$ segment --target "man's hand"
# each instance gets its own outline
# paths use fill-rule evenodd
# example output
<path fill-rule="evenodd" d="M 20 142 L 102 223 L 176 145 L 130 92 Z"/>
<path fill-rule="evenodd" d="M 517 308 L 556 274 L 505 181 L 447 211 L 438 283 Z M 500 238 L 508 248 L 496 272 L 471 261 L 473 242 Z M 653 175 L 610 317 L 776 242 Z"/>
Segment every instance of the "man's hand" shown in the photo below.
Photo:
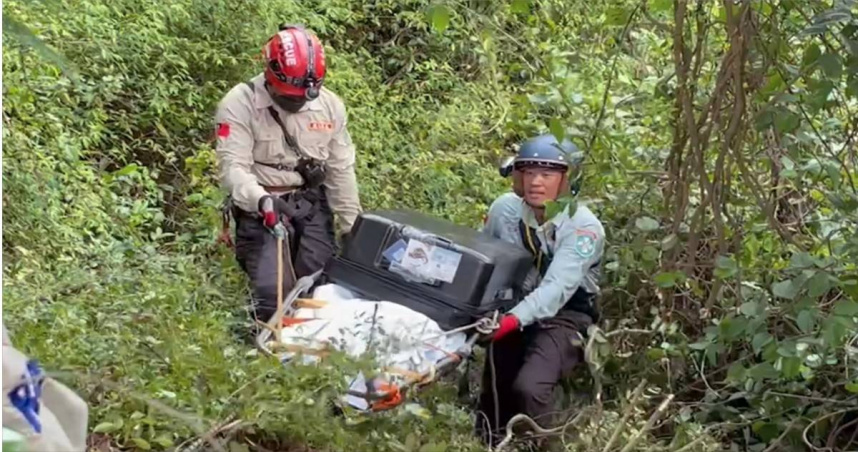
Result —
<path fill-rule="evenodd" d="M 497 341 L 512 332 L 520 328 L 520 322 L 518 318 L 514 315 L 510 314 L 506 314 L 500 320 L 498 329 L 495 332 L 491 340 L 493 341 Z"/>
<path fill-rule="evenodd" d="M 263 217 L 263 222 L 266 227 L 271 228 L 275 227 L 281 215 L 285 215 L 288 208 L 287 203 L 279 197 L 271 195 L 266 195 L 259 199 L 258 206 L 260 213 Z"/>

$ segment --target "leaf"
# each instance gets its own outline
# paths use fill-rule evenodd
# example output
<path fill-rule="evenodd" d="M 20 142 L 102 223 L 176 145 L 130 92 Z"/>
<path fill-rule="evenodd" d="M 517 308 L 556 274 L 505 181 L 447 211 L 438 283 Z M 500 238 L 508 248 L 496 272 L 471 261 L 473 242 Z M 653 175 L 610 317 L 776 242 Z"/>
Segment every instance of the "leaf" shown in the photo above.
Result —
<path fill-rule="evenodd" d="M 798 326 L 803 333 L 809 333 L 813 330 L 815 323 L 815 312 L 810 310 L 803 310 L 797 315 L 796 322 Z"/>
<path fill-rule="evenodd" d="M 165 448 L 169 448 L 173 446 L 173 441 L 170 437 L 165 435 L 162 435 L 152 441 Z M 230 443 L 230 452 L 242 452 L 242 450 L 233 450 L 233 444 L 236 444 L 240 446 L 244 446 L 243 452 L 249 452 L 246 445 L 237 443 Z"/>
<path fill-rule="evenodd" d="M 447 445 L 445 442 L 439 443 L 430 442 L 420 447 L 419 452 L 445 452 L 447 449 Z"/>
<path fill-rule="evenodd" d="M 137 437 L 133 437 L 132 440 L 138 448 L 145 450 L 151 450 L 151 446 L 149 442 L 142 438 Z"/>
<path fill-rule="evenodd" d="M 411 451 L 416 449 L 419 443 L 419 441 L 417 436 L 414 432 L 410 432 L 406 438 L 405 444 L 407 451 Z"/>
<path fill-rule="evenodd" d="M 689 348 L 700 351 L 703 350 L 707 349 L 707 347 L 711 345 L 711 342 L 697 342 L 695 343 L 689 344 Z"/>
<path fill-rule="evenodd" d="M 754 335 L 752 339 L 752 346 L 756 354 L 760 353 L 764 347 L 768 344 L 773 341 L 773 337 L 767 332 L 761 332 Z"/>
<path fill-rule="evenodd" d="M 768 379 L 772 379 L 780 377 L 780 372 L 777 371 L 772 364 L 768 363 L 761 363 L 754 366 L 749 370 L 748 375 L 756 380 Z"/>
<path fill-rule="evenodd" d="M 137 164 L 131 164 L 127 165 L 114 173 L 115 176 L 117 177 L 129 175 L 136 172 L 139 168 Z"/>
<path fill-rule="evenodd" d="M 826 76 L 832 79 L 839 79 L 843 72 L 843 68 L 841 60 L 838 55 L 831 53 L 826 53 L 819 58 L 819 64 Z"/>
<path fill-rule="evenodd" d="M 773 440 L 779 436 L 780 430 L 777 424 L 769 422 L 757 421 L 753 424 L 752 428 L 755 433 L 760 436 L 761 440 L 765 443 L 767 443 Z"/>
<path fill-rule="evenodd" d="M 827 346 L 832 347 L 839 347 L 844 337 L 847 333 L 850 325 L 848 321 L 844 321 L 844 317 L 832 316 L 826 319 L 823 324 L 823 338 Z"/>
<path fill-rule="evenodd" d="M 814 263 L 812 258 L 809 253 L 805 252 L 800 252 L 792 255 L 790 259 L 790 269 L 803 269 L 813 267 Z"/>
<path fill-rule="evenodd" d="M 429 410 L 417 403 L 409 403 L 404 406 L 405 411 L 413 415 L 423 419 L 427 420 L 431 418 L 431 413 Z"/>
<path fill-rule="evenodd" d="M 831 179 L 835 186 L 839 185 L 841 177 L 840 168 L 839 164 L 829 159 L 824 161 L 824 167 L 830 179 Z"/>
<path fill-rule="evenodd" d="M 740 313 L 747 317 L 751 318 L 759 316 L 761 314 L 760 309 L 760 304 L 756 302 L 752 301 L 743 303 L 740 307 Z"/>
<path fill-rule="evenodd" d="M 430 7 L 429 12 L 431 22 L 436 31 L 443 33 L 449 26 L 451 18 L 451 10 L 445 5 L 438 4 Z"/>
<path fill-rule="evenodd" d="M 511 6 L 511 12 L 516 13 L 525 13 L 529 12 L 530 8 L 530 0 L 513 0 Z"/>
<path fill-rule="evenodd" d="M 849 81 L 847 85 L 847 89 L 846 92 L 847 96 L 858 99 L 858 77 L 855 77 Z"/>
<path fill-rule="evenodd" d="M 719 326 L 721 333 L 726 340 L 733 340 L 742 335 L 748 325 L 748 319 L 741 317 L 726 317 L 720 322 Z"/>
<path fill-rule="evenodd" d="M 671 233 L 661 241 L 662 248 L 664 251 L 668 251 L 674 247 L 679 242 L 677 235 L 673 233 Z"/>
<path fill-rule="evenodd" d="M 735 362 L 729 367 L 727 375 L 727 381 L 734 383 L 740 383 L 745 380 L 746 374 L 746 369 L 739 361 Z"/>
<path fill-rule="evenodd" d="M 649 262 L 654 262 L 658 259 L 659 255 L 658 251 L 655 247 L 651 246 L 645 246 L 641 252 L 641 256 L 644 261 Z"/>
<path fill-rule="evenodd" d="M 562 142 L 565 137 L 565 129 L 561 121 L 557 118 L 551 118 L 549 121 L 549 129 L 551 134 L 556 138 L 558 142 Z"/>
<path fill-rule="evenodd" d="M 811 158 L 802 166 L 801 170 L 814 175 L 820 175 L 822 170 L 822 166 L 819 160 L 815 158 Z"/>
<path fill-rule="evenodd" d="M 792 280 L 788 280 L 772 284 L 772 293 L 777 297 L 784 298 L 790 300 L 794 299 L 798 292 L 798 288 L 796 288 Z"/>
<path fill-rule="evenodd" d="M 108 433 L 113 432 L 119 429 L 119 426 L 113 423 L 109 422 L 102 422 L 94 427 L 93 432 L 96 433 Z"/>
<path fill-rule="evenodd" d="M 682 274 L 678 272 L 662 272 L 655 276 L 653 280 L 659 287 L 663 288 L 667 288 L 674 287 L 679 279 L 682 277 Z"/>
<path fill-rule="evenodd" d="M 16 18 L 12 17 L 4 13 L 2 19 L 2 26 L 4 38 L 7 34 L 12 36 L 24 46 L 32 48 L 44 59 L 54 64 L 69 76 L 70 79 L 77 81 L 79 74 L 76 66 L 71 63 L 68 59 L 45 44 L 45 42 L 37 37 L 32 31 Z"/>
<path fill-rule="evenodd" d="M 835 85 L 830 80 L 822 80 L 820 81 L 814 80 L 809 82 L 807 87 L 809 94 L 807 97 L 807 104 L 814 110 L 818 110 L 825 106 L 831 93 L 835 89 Z"/>
<path fill-rule="evenodd" d="M 621 6 L 610 6 L 606 12 L 606 18 L 605 25 L 619 26 L 623 25 L 627 22 L 629 18 L 630 12 Z"/>
<path fill-rule="evenodd" d="M 654 219 L 650 217 L 641 217 L 636 220 L 635 225 L 639 230 L 646 232 L 650 232 L 659 229 L 659 223 Z"/>
<path fill-rule="evenodd" d="M 650 0 L 649 8 L 653 12 L 666 12 L 671 10 L 673 6 L 673 0 Z"/>
<path fill-rule="evenodd" d="M 851 300 L 840 300 L 835 306 L 833 310 L 833 314 L 840 316 L 850 317 L 858 315 L 858 302 Z"/>
<path fill-rule="evenodd" d="M 724 256 L 719 256 L 716 260 L 716 268 L 714 274 L 717 278 L 722 279 L 726 279 L 735 276 L 738 271 L 738 267 L 736 263 L 732 258 Z"/>
<path fill-rule="evenodd" d="M 802 362 L 801 358 L 795 357 L 788 358 L 783 358 L 781 364 L 781 371 L 784 377 L 790 379 L 797 377 L 800 373 L 801 366 Z"/>
<path fill-rule="evenodd" d="M 832 288 L 832 283 L 827 272 L 819 271 L 808 281 L 808 296 L 815 298 L 827 293 Z"/>
<path fill-rule="evenodd" d="M 800 117 L 796 114 L 788 110 L 783 110 L 778 114 L 774 118 L 775 129 L 780 133 L 787 133 L 791 132 L 797 128 L 800 122 Z"/>
<path fill-rule="evenodd" d="M 827 53 L 819 58 L 819 64 L 822 68 L 822 72 L 828 77 L 834 79 L 839 79 L 842 74 L 843 76 L 843 65 L 838 55 L 831 53 Z"/>
<path fill-rule="evenodd" d="M 551 219 L 562 212 L 568 209 L 569 213 L 574 213 L 577 209 L 577 202 L 573 200 L 573 201 L 562 200 L 554 201 L 549 200 L 545 204 L 545 214 L 547 219 Z"/>
<path fill-rule="evenodd" d="M 818 44 L 811 42 L 805 50 L 802 60 L 802 69 L 807 72 L 812 72 L 817 65 L 820 57 L 822 53 Z"/>
<path fill-rule="evenodd" d="M 657 361 L 665 357 L 666 356 L 666 352 L 662 349 L 658 348 L 650 348 L 647 352 L 646 354 L 647 358 L 653 361 Z"/>
<path fill-rule="evenodd" d="M 858 392 L 858 382 L 853 382 L 845 385 L 845 389 L 849 392 L 854 394 Z"/>

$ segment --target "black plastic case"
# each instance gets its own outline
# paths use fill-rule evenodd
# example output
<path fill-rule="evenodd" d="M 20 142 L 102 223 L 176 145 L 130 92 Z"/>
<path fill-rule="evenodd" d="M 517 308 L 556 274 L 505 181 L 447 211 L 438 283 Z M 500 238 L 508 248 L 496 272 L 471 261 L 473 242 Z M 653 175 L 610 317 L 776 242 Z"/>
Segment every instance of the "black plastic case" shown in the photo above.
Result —
<path fill-rule="evenodd" d="M 348 288 L 369 299 L 395 302 L 420 312 L 436 321 L 445 330 L 465 325 L 494 310 L 504 312 L 512 307 L 521 297 L 521 287 L 533 264 L 531 255 L 524 249 L 475 230 L 417 212 L 405 210 L 386 210 L 362 213 L 357 219 L 341 254 L 330 261 L 325 272 L 328 280 Z"/>

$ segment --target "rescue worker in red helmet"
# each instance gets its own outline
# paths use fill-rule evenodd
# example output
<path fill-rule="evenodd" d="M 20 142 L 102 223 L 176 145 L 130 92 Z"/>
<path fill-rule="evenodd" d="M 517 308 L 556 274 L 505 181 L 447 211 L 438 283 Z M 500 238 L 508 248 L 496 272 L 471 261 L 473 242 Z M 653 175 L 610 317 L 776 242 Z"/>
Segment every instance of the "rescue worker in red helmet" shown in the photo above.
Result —
<path fill-rule="evenodd" d="M 355 172 L 355 149 L 347 127 L 347 116 L 344 104 L 336 94 L 323 86 L 326 73 L 325 53 L 319 39 L 310 31 L 300 26 L 281 25 L 280 30 L 268 40 L 263 49 L 266 69 L 249 81 L 235 85 L 219 103 L 215 117 L 220 181 L 230 195 L 225 213 L 233 215 L 236 223 L 235 242 L 236 259 L 251 281 L 256 317 L 265 322 L 275 313 L 277 302 L 277 238 L 271 233 L 278 221 L 287 224 L 289 232 L 284 252 L 284 293 L 288 293 L 295 280 L 322 269 L 335 252 L 335 234 L 342 236 L 348 233 L 361 210 Z"/>

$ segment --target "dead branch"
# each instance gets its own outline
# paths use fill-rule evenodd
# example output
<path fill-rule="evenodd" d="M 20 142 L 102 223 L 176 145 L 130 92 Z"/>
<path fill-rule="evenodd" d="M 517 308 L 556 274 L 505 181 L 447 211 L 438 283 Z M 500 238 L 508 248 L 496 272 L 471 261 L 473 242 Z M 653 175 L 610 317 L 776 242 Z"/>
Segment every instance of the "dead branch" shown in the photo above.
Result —
<path fill-rule="evenodd" d="M 802 438 L 805 443 L 811 450 L 816 451 L 820 451 L 826 449 L 814 446 L 810 441 L 807 436 L 810 429 L 815 425 L 823 420 L 850 412 L 858 410 L 858 408 L 853 407 L 826 414 L 814 420 L 806 426 L 802 434 Z"/>
<path fill-rule="evenodd" d="M 603 449 L 603 452 L 609 452 L 620 435 L 628 420 L 632 416 L 633 412 L 637 405 L 642 394 L 646 384 L 646 380 L 642 380 L 634 391 L 630 399 L 629 405 L 624 412 L 624 413 L 612 435 Z"/>
<path fill-rule="evenodd" d="M 639 431 L 636 434 L 620 452 L 630 452 L 644 435 L 650 431 L 658 420 L 664 413 L 671 402 L 674 398 L 674 394 L 670 394 L 659 406 L 649 419 L 643 428 Z"/>
<path fill-rule="evenodd" d="M 504 438 L 494 450 L 497 452 L 504 450 L 510 443 L 514 437 L 513 428 L 516 424 L 523 422 L 529 425 L 537 435 L 552 435 L 563 431 L 571 425 L 575 424 L 578 420 L 582 418 L 581 414 L 580 414 L 564 425 L 549 429 L 545 429 L 540 426 L 529 416 L 520 413 L 512 417 L 507 423 L 505 427 L 506 434 Z"/>

